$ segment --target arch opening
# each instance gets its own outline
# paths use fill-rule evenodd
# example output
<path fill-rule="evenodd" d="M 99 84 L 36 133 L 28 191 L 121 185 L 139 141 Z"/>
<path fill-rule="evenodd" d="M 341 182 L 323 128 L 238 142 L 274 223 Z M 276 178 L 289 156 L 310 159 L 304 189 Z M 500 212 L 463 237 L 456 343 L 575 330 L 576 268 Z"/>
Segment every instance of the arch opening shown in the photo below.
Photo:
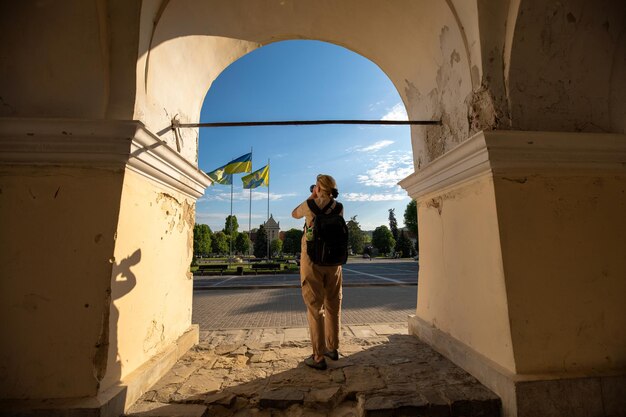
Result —
<path fill-rule="evenodd" d="M 200 130 L 199 167 L 207 172 L 252 149 L 254 171 L 271 161 L 270 209 L 267 213 L 267 189 L 243 190 L 240 178 L 243 174 L 234 175 L 234 214 L 237 218 L 240 232 L 247 232 L 251 224 L 253 239 L 259 227 L 270 215 L 282 232 L 291 234 L 302 230 L 301 220 L 291 219 L 291 211 L 309 195 L 309 187 L 319 172 L 333 175 L 337 181 L 346 220 L 354 219 L 370 240 L 373 229 L 388 224 L 389 209 L 395 209 L 399 227 L 403 228 L 403 216 L 410 199 L 396 183 L 413 171 L 409 127 L 334 126 L 294 127 L 217 128 Z M 371 61 L 342 47 L 319 41 L 297 40 L 276 42 L 253 51 L 228 66 L 211 85 L 203 105 L 201 121 L 262 120 L 317 118 L 345 118 L 402 120 L 407 118 L 400 96 L 386 75 Z M 196 222 L 208 224 L 213 232 L 225 231 L 225 218 L 230 215 L 230 186 L 217 185 L 208 189 L 205 197 L 198 202 Z M 375 278 L 350 272 L 346 281 L 349 286 L 375 281 L 382 283 L 414 284 L 418 273 L 410 252 L 405 254 L 412 265 L 404 280 L 387 276 L 383 271 Z M 390 313 L 385 316 L 387 321 L 405 321 L 402 316 L 415 311 L 414 291 L 409 290 L 405 298 L 388 306 Z M 300 251 L 299 238 L 296 245 L 287 238 L 290 249 L 281 256 L 271 255 L 296 263 L 295 257 Z M 212 278 L 212 286 L 228 280 L 227 286 L 248 282 L 250 277 L 238 278 Z M 306 324 L 304 308 L 297 303 L 291 302 L 292 313 Z M 294 264 L 289 279 L 288 286 L 299 286 L 298 271 Z M 355 313 L 361 307 L 350 306 L 346 316 L 349 324 L 355 320 Z M 207 296 L 203 293 L 195 302 L 206 305 Z M 352 252 L 360 257 L 369 243 Z M 253 221 L 249 222 L 249 206 Z M 250 268 L 244 263 L 245 274 Z"/>

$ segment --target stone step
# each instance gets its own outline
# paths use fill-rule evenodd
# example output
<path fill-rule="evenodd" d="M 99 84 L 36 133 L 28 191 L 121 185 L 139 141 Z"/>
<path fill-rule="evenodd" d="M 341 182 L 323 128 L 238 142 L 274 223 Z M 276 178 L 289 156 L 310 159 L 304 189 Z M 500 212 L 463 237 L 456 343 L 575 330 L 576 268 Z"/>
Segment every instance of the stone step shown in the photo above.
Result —
<path fill-rule="evenodd" d="M 209 415 L 207 406 L 195 404 L 172 404 L 153 402 L 142 402 L 132 406 L 128 412 L 123 415 L 126 417 L 205 417 Z"/>
<path fill-rule="evenodd" d="M 500 417 L 501 400 L 488 390 L 463 387 L 447 386 L 439 389 L 406 392 L 391 390 L 357 394 L 357 404 L 356 409 L 360 417 L 392 417 L 397 416 L 448 417 Z M 331 410 L 350 397 L 339 387 L 335 387 L 310 390 L 298 387 L 290 387 L 266 390 L 260 394 L 260 408 L 285 410 L 295 405 L 300 405 L 307 408 Z"/>
<path fill-rule="evenodd" d="M 461 389 L 446 387 L 440 390 L 417 392 L 382 392 L 370 394 L 358 394 L 358 409 L 360 417 L 383 417 L 406 416 L 435 417 L 469 417 L 473 416 L 490 417 L 500 417 L 501 402 L 499 398 L 486 390 L 477 395 L 469 395 Z"/>

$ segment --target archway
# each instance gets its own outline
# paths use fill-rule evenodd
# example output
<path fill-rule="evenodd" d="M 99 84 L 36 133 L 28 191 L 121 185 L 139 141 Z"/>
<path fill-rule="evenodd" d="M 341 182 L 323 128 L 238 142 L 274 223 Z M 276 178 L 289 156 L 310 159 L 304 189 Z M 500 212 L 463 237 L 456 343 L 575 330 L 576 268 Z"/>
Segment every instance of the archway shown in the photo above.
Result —
<path fill-rule="evenodd" d="M 304 127 L 260 127 L 205 129 L 201 131 L 199 150 L 199 169 L 209 172 L 236 156 L 253 150 L 253 170 L 263 167 L 271 157 L 271 211 L 283 230 L 302 227 L 300 222 L 291 218 L 290 211 L 307 196 L 309 184 L 319 172 L 331 172 L 338 182 L 347 220 L 356 214 L 367 231 L 388 222 L 388 208 L 394 208 L 400 219 L 410 198 L 397 186 L 397 182 L 413 171 L 409 126 L 330 126 Z M 300 40 L 274 43 L 256 50 L 229 66 L 213 84 L 204 101 L 202 121 L 315 118 L 335 118 L 380 119 L 392 117 L 406 120 L 406 114 L 397 91 L 380 69 L 366 59 L 341 47 L 321 42 Z M 216 186 L 207 189 L 205 197 L 197 203 L 196 217 L 216 231 L 223 229 L 225 217 L 229 214 L 230 186 Z M 238 216 L 240 231 L 248 228 L 248 190 L 244 191 L 238 174 L 234 180 L 235 212 Z M 254 190 L 254 228 L 268 217 L 266 186 Z M 209 210 L 221 213 L 219 220 L 208 217 Z"/>
<path fill-rule="evenodd" d="M 251 205 L 254 231 L 271 214 L 280 224 L 281 231 L 302 232 L 302 221 L 291 218 L 291 211 L 308 196 L 308 186 L 319 172 L 331 173 L 337 179 L 346 222 L 354 216 L 362 229 L 371 233 L 375 228 L 388 224 L 389 208 L 395 209 L 399 228 L 403 226 L 403 215 L 410 198 L 397 186 L 397 182 L 413 170 L 409 127 L 316 126 L 310 127 L 265 127 L 229 129 L 205 129 L 200 132 L 199 167 L 207 172 L 223 164 L 237 152 L 246 153 L 253 147 L 253 170 L 265 165 L 271 156 L 271 210 L 267 211 L 267 187 L 255 188 Z M 406 120 L 406 115 L 398 93 L 382 71 L 368 60 L 342 47 L 322 42 L 298 40 L 277 42 L 254 50 L 227 67 L 213 83 L 203 104 L 202 122 L 237 120 L 320 118 L 357 118 Z M 244 276 L 199 275 L 195 278 L 198 289 L 194 294 L 194 323 L 200 323 L 201 330 L 252 327 L 259 329 L 278 327 L 306 327 L 306 318 L 299 292 L 300 281 L 295 261 L 290 274 L 273 277 L 251 275 L 251 265 L 244 259 L 242 265 Z M 344 303 L 342 324 L 357 325 L 400 322 L 406 327 L 406 316 L 415 312 L 416 299 L 417 265 L 408 251 L 401 267 L 398 260 L 363 262 L 361 248 L 344 268 Z M 225 228 L 224 221 L 230 210 L 230 185 L 208 188 L 196 207 L 196 223 L 206 223 L 215 234 Z M 238 220 L 240 233 L 248 230 L 249 192 L 242 189 L 240 175 L 235 175 L 233 211 Z M 197 262 L 224 264 L 226 254 L 222 253 Z M 298 239 L 289 251 L 290 256 L 301 250 Z"/>
<path fill-rule="evenodd" d="M 238 17 L 245 16 L 236 31 L 207 4 L 192 2 L 170 4 L 159 14 L 152 38 L 150 51 L 142 54 L 139 64 L 146 71 L 138 71 L 141 81 L 138 85 L 138 100 L 144 107 L 143 120 L 157 131 L 170 124 L 176 113 L 182 122 L 198 120 L 203 94 L 220 72 L 237 58 L 262 45 L 285 39 L 316 39 L 343 46 L 365 57 L 379 66 L 397 88 L 411 119 L 447 119 L 443 132 L 430 137 L 426 146 L 422 129 L 412 129 L 417 164 L 426 163 L 466 137 L 469 131 L 464 103 L 472 89 L 467 52 L 463 42 L 463 36 L 449 7 L 444 4 L 437 5 L 426 15 L 421 16 L 416 12 L 424 5 L 406 0 L 402 5 L 408 13 L 396 15 L 399 20 L 394 27 L 388 26 L 376 34 L 371 30 L 384 6 L 374 2 L 367 8 L 362 7 L 352 8 L 345 4 L 302 4 L 297 8 L 239 3 L 231 5 Z M 197 65 L 189 65 L 182 79 L 180 73 L 168 63 L 177 61 L 179 56 L 192 56 Z M 274 23 L 255 19 L 260 13 L 274 15 Z M 198 134 L 189 133 L 186 146 L 193 144 Z M 412 18 L 419 15 L 424 24 L 418 24 Z M 394 44 L 394 50 L 402 53 L 394 53 L 386 46 L 390 43 Z M 193 158 L 193 151 L 187 150 L 182 153 Z M 304 21 L 318 21 L 314 28 Z M 177 24 L 185 20 L 184 28 Z M 448 85 L 454 87 L 443 93 Z M 165 138 L 173 145 L 172 137 Z M 441 30 L 430 30 L 437 25 Z M 169 105 L 162 105 L 165 99 Z"/>
<path fill-rule="evenodd" d="M 117 386 L 116 380 L 126 378 L 159 355 L 171 353 L 188 323 L 187 241 L 194 204 L 209 180 L 195 169 L 197 132 L 188 132 L 177 140 L 169 129 L 172 120 L 197 121 L 203 93 L 225 66 L 252 49 L 282 39 L 319 39 L 348 47 L 379 65 L 398 89 L 411 119 L 443 119 L 442 128 L 414 128 L 411 133 L 416 173 L 402 183 L 419 204 L 425 248 L 433 249 L 420 259 L 436 295 L 415 322 L 415 332 L 493 386 L 501 386 L 506 413 L 524 415 L 525 392 L 539 380 L 555 388 L 543 397 L 566 408 L 568 399 L 550 393 L 575 383 L 590 382 L 606 407 L 611 403 L 607 395 L 624 380 L 605 377 L 611 372 L 624 375 L 623 305 L 613 295 L 623 294 L 624 259 L 624 154 L 623 97 L 624 41 L 624 3 L 608 0 L 589 12 L 582 0 L 571 3 L 514 1 L 492 4 L 476 1 L 397 1 L 391 6 L 378 1 L 244 2 L 165 1 L 159 2 L 74 2 L 61 6 L 51 3 L 1 5 L 7 59 L 0 70 L 2 130 L 2 219 L 8 219 L 1 246 L 12 248 L 0 261 L 2 275 L 16 278 L 3 282 L 4 334 L 14 335 L 2 351 L 3 391 L 8 398 L 94 398 Z M 117 322 L 128 330 L 127 343 L 118 338 L 118 346 L 109 346 L 112 281 L 123 272 L 118 267 L 127 258 L 143 304 L 127 303 Z M 28 256 L 40 224 L 47 236 L 36 244 L 36 252 L 45 254 L 46 278 Z M 118 348 L 131 352 L 118 378 L 100 379 L 115 367 L 109 357 Z M 174 313 L 152 325 L 165 294 L 178 294 Z M 37 328 L 49 343 L 40 346 L 20 328 Z M 157 280 L 164 257 L 170 261 L 172 281 Z M 542 357 L 533 350 L 547 338 L 556 340 Z M 586 315 L 566 315 L 573 305 L 586 305 Z M 591 55 L 613 70 L 599 75 Z M 482 304 L 475 299 L 485 293 L 495 295 L 493 304 Z M 580 218 L 586 218 L 582 243 L 577 232 Z M 547 294 L 568 294 L 554 306 Z M 577 36 L 554 38 L 558 27 Z M 482 317 L 495 318 L 497 326 L 483 326 Z M 140 248 L 140 264 L 131 263 Z M 601 77 L 602 91 L 592 86 Z M 530 257 L 519 256 L 531 245 Z M 59 292 L 60 283 L 73 291 Z M 571 87 L 564 79 L 582 82 Z M 141 313 L 131 322 L 133 308 Z M 135 231 L 146 230 L 144 240 Z"/>

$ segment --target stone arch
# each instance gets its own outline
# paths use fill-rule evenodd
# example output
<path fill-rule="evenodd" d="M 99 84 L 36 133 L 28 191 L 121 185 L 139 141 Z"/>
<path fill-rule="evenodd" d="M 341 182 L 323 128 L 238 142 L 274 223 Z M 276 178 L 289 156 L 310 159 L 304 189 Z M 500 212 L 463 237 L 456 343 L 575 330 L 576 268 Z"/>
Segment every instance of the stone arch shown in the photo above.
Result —
<path fill-rule="evenodd" d="M 124 407 L 153 373 L 142 366 L 170 361 L 192 344 L 198 333 L 190 327 L 191 281 L 188 268 L 194 203 L 211 180 L 195 166 L 196 135 L 189 130 L 178 144 L 170 130 L 171 118 L 196 122 L 204 94 L 224 66 L 257 47 L 283 39 L 317 39 L 347 47 L 378 65 L 396 86 L 411 118 L 442 119 L 444 126 L 410 129 L 416 171 L 401 184 L 419 204 L 420 232 L 432 250 L 421 253 L 420 297 L 428 298 L 408 323 L 413 332 L 476 375 L 502 397 L 505 416 L 537 415 L 537 405 L 556 404 L 568 411 L 570 397 L 598 397 L 593 414 L 617 414 L 608 408 L 622 389 L 626 366 L 623 305 L 626 235 L 624 186 L 626 62 L 624 3 L 618 0 L 583 1 L 393 0 L 169 1 L 68 0 L 64 2 L 0 2 L 0 29 L 4 41 L 0 57 L 0 219 L 7 219 L 1 238 L 0 275 L 8 277 L 0 295 L 6 310 L 6 339 L 0 359 L 2 394 L 12 400 L 71 398 L 54 409 Z M 123 277 L 137 277 L 133 291 L 112 306 L 111 295 L 124 288 Z M 45 253 L 46 275 L 28 256 L 34 252 Z M 39 224 L 46 225 L 45 238 L 33 243 Z M 119 308 L 118 323 L 111 319 L 112 308 Z M 103 406 L 99 398 L 114 398 Z M 484 303 L 485 293 L 496 301 Z M 158 304 L 167 296 L 175 302 Z"/>
<path fill-rule="evenodd" d="M 440 128 L 412 128 L 412 139 L 416 166 L 420 166 L 440 155 L 467 137 L 470 130 L 467 114 L 467 103 L 472 91 L 467 40 L 449 3 L 429 4 L 428 14 L 419 12 L 426 9 L 426 2 L 404 1 L 391 11 L 379 2 L 333 2 L 329 1 L 292 4 L 252 4 L 241 1 L 232 2 L 226 7 L 211 3 L 188 0 L 164 3 L 161 9 L 145 7 L 141 14 L 154 15 L 156 23 L 144 16 L 141 21 L 148 22 L 141 32 L 144 37 L 150 37 L 149 47 L 140 53 L 137 71 L 135 118 L 142 120 L 153 131 L 163 131 L 175 116 L 185 123 L 198 121 L 202 101 L 213 80 L 233 61 L 260 46 L 286 39 L 313 39 L 340 45 L 367 58 L 381 68 L 396 87 L 412 119 L 442 119 L 445 125 Z M 197 132 L 187 130 L 182 138 L 183 146 L 182 153 L 188 160 L 196 160 L 195 147 Z M 380 15 L 398 20 L 396 25 L 381 24 Z M 175 139 L 170 132 L 162 137 L 173 147 Z"/>

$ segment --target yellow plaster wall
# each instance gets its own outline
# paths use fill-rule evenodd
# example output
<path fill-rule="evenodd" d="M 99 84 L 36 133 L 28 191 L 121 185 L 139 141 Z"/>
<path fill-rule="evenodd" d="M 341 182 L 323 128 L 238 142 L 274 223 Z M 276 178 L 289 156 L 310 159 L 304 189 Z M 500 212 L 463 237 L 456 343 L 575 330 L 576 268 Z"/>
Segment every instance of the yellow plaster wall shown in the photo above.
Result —
<path fill-rule="evenodd" d="M 128 171 L 124 179 L 116 244 L 114 253 L 115 259 L 111 280 L 112 293 L 109 359 L 106 377 L 102 384 L 102 390 L 125 376 L 173 342 L 191 326 L 192 290 L 192 276 L 189 270 L 192 254 L 193 230 L 195 211 L 193 202 L 179 193 L 158 184 L 132 171 Z"/>
<path fill-rule="evenodd" d="M 485 175 L 478 179 L 421 197 L 417 200 L 420 244 L 420 262 L 417 316 L 510 371 L 515 372 L 504 277 L 500 247 L 499 232 L 492 178 Z"/>
<path fill-rule="evenodd" d="M 585 175 L 549 176 L 545 175 L 497 177 L 495 182 L 502 249 L 506 278 L 516 365 L 519 373 L 578 372 L 590 373 L 626 367 L 626 252 L 626 176 L 605 174 Z"/>
<path fill-rule="evenodd" d="M 109 313 L 108 294 L 112 265 L 110 261 L 113 251 L 123 172 L 110 170 L 55 167 L 51 168 L 1 165 L 0 170 L 0 315 L 0 332 L 3 340 L 0 346 L 0 398 L 18 399 L 79 397 L 94 395 L 98 388 L 98 380 L 104 373 L 107 344 L 107 333 L 104 328 Z"/>

